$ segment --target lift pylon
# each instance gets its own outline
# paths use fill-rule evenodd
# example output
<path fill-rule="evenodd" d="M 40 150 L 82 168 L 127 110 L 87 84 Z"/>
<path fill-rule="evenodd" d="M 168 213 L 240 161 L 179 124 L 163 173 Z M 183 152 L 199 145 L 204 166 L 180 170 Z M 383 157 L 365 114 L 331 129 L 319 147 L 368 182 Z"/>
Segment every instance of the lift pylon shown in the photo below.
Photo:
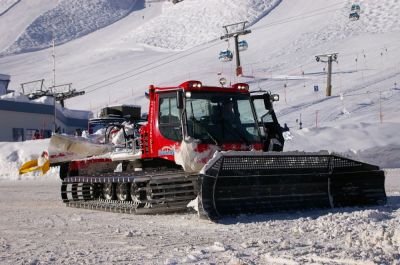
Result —
<path fill-rule="evenodd" d="M 243 21 L 245 22 L 240 22 L 223 26 L 224 30 L 225 28 L 226 34 L 222 36 L 221 35 L 221 40 L 225 39 L 234 38 L 235 46 L 236 69 L 236 75 L 239 76 L 243 74 L 243 73 L 240 61 L 240 55 L 239 36 L 241 35 L 245 35 L 251 33 L 251 30 L 249 30 L 245 29 L 245 28 L 247 21 Z"/>

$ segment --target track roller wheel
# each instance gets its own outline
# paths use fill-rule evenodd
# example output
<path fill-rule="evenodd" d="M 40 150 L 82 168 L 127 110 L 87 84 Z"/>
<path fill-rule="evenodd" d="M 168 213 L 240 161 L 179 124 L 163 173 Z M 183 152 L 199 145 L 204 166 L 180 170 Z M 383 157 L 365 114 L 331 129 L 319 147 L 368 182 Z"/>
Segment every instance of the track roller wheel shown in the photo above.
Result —
<path fill-rule="evenodd" d="M 130 201 L 131 197 L 130 192 L 130 187 L 131 187 L 130 183 L 117 183 L 116 188 L 116 195 L 118 200 L 123 201 Z"/>
<path fill-rule="evenodd" d="M 142 190 L 139 190 L 140 187 L 138 186 L 141 184 L 133 183 L 131 185 L 131 197 L 132 201 L 136 206 L 136 208 L 143 208 L 146 204 L 142 202 L 146 199 L 146 192 Z"/>
<path fill-rule="evenodd" d="M 104 182 L 102 192 L 103 190 L 103 195 L 104 199 L 108 200 L 112 200 L 115 199 L 115 185 L 112 183 L 105 183 Z"/>
<path fill-rule="evenodd" d="M 80 184 L 76 183 L 73 183 L 71 187 L 71 193 L 73 200 L 79 200 L 78 191 L 78 185 Z"/>
<path fill-rule="evenodd" d="M 91 186 L 91 184 L 87 183 L 83 183 L 82 186 L 82 195 L 84 200 L 91 200 L 93 197 L 93 192 Z"/>

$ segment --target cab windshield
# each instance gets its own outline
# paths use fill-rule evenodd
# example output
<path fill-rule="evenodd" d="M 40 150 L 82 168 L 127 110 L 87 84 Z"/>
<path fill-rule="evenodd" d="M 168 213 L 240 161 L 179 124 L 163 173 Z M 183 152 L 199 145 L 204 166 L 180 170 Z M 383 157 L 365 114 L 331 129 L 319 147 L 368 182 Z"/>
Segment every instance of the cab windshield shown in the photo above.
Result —
<path fill-rule="evenodd" d="M 254 118 L 253 112 L 248 95 L 232 93 L 228 93 L 224 94 L 220 93 L 192 92 L 186 93 L 186 112 L 187 135 L 200 140 L 204 143 L 216 144 L 227 143 L 243 143 L 247 144 L 258 143 L 261 141 L 257 125 Z"/>

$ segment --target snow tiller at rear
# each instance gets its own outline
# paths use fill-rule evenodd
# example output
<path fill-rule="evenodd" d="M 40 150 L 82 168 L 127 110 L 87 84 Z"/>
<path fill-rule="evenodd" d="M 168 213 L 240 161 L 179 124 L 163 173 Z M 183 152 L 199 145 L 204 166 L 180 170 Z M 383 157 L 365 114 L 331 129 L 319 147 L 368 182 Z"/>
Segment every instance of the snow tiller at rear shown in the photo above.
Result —
<path fill-rule="evenodd" d="M 95 141 L 100 134 L 88 141 L 82 138 L 55 136 L 51 143 L 58 145 L 50 149 L 50 165 L 60 165 L 60 176 L 63 181 L 61 189 L 62 200 L 69 206 L 127 213 L 155 213 L 185 210 L 187 204 L 197 197 L 201 217 L 214 219 L 227 215 L 280 211 L 285 210 L 385 204 L 386 199 L 384 184 L 384 172 L 377 167 L 328 153 L 317 153 L 283 152 L 284 138 L 272 105 L 279 97 L 266 92 L 250 93 L 248 85 L 243 83 L 235 84 L 230 87 L 218 87 L 204 86 L 198 81 L 188 81 L 176 87 L 157 87 L 151 86 L 147 95 L 150 101 L 147 122 L 116 123 L 115 118 L 97 120 L 95 124 L 110 125 L 105 129 L 102 145 Z M 37 161 L 32 161 L 21 169 L 21 173 L 44 167 Z M 57 150 L 57 154 L 52 153 L 51 149 Z"/>

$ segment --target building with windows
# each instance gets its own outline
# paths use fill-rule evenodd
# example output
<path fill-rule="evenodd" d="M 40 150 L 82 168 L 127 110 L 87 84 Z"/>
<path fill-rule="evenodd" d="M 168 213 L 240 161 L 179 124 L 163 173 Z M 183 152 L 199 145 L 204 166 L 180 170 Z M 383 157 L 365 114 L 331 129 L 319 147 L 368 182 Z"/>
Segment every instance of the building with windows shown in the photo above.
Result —
<path fill-rule="evenodd" d="M 50 137 L 55 127 L 59 133 L 74 134 L 77 129 L 86 130 L 88 125 L 88 119 L 92 116 L 92 112 L 75 110 L 64 108 L 58 103 L 54 107 L 54 102 L 52 97 L 45 97 L 34 100 L 29 100 L 25 95 L 18 95 L 8 90 L 9 76 L 5 75 L 0 75 L 0 119 L 2 127 L 0 131 L 0 141 L 22 141 Z"/>
<path fill-rule="evenodd" d="M 10 76 L 8 75 L 0 74 L 0 96 L 8 93 L 8 85 L 10 81 Z"/>

